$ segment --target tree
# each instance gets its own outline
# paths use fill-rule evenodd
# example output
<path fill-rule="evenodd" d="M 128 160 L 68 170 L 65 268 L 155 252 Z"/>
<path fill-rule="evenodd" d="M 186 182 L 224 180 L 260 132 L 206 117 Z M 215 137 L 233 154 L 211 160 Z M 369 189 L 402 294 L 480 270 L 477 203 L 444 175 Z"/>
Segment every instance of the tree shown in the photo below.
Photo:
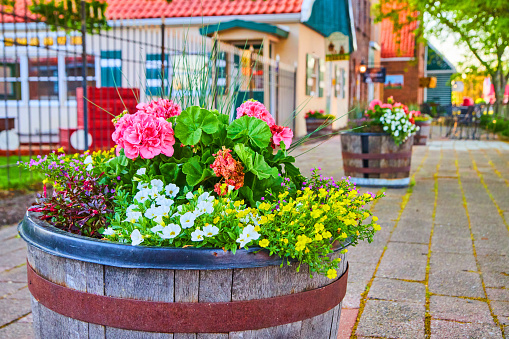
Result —
<path fill-rule="evenodd" d="M 465 46 L 471 54 L 469 60 L 476 60 L 480 67 L 489 75 L 494 86 L 496 99 L 495 112 L 498 113 L 503 100 L 504 91 L 509 79 L 509 1 L 504 0 L 382 0 L 375 8 L 377 21 L 388 18 L 393 21 L 395 31 L 413 20 L 418 20 L 421 24 L 417 25 L 416 33 L 418 37 L 429 35 L 434 35 L 439 38 L 447 34 L 452 34 L 458 37 L 458 44 Z"/>

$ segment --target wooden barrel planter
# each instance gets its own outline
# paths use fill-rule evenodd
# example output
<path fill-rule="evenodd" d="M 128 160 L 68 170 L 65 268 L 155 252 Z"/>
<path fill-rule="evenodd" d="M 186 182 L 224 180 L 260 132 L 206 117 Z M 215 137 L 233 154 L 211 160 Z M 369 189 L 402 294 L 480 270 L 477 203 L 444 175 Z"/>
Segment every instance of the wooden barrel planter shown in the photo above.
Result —
<path fill-rule="evenodd" d="M 313 132 L 325 124 L 329 124 L 320 130 L 313 134 L 314 136 L 325 135 L 331 134 L 333 132 L 332 125 L 325 119 L 317 119 L 307 118 L 306 121 L 307 132 L 308 134 Z"/>
<path fill-rule="evenodd" d="M 340 254 L 341 245 L 330 257 L 342 258 L 337 278 L 333 280 L 317 275 L 311 278 L 305 264 L 297 273 L 295 265 L 280 267 L 281 259 L 258 248 L 237 251 L 235 255 L 220 249 L 164 248 L 125 245 L 73 235 L 58 229 L 37 218 L 35 213 L 29 212 L 19 227 L 19 233 L 28 244 L 28 281 L 32 304 L 34 331 L 37 338 L 164 338 L 337 338 L 342 301 L 345 294 L 348 269 L 346 254 Z"/>
<path fill-rule="evenodd" d="M 360 186 L 387 187 L 397 188 L 406 187 L 410 184 L 410 175 L 413 137 L 408 138 L 405 142 L 398 146 L 394 142 L 392 136 L 384 133 L 345 133 L 341 135 L 342 154 L 345 176 L 350 177 L 350 181 Z"/>
<path fill-rule="evenodd" d="M 421 128 L 416 132 L 414 136 L 414 145 L 426 145 L 429 134 L 430 136 L 431 124 L 431 120 L 426 120 L 428 121 L 417 121 L 416 120 L 415 125 Z"/>

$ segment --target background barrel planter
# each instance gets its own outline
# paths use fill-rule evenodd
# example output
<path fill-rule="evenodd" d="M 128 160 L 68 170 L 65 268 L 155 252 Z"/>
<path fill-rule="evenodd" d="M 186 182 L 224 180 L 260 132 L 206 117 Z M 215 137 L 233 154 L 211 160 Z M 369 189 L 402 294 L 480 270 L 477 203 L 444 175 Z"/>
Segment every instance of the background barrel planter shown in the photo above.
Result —
<path fill-rule="evenodd" d="M 414 145 L 426 145 L 428 137 L 430 134 L 431 129 L 431 125 L 432 119 L 425 121 L 417 121 L 416 120 L 415 125 L 420 127 L 419 131 L 416 132 L 414 136 Z"/>
<path fill-rule="evenodd" d="M 326 135 L 330 134 L 333 132 L 332 125 L 325 119 L 319 119 L 307 118 L 306 121 L 307 132 L 308 134 L 313 132 L 321 126 L 325 124 L 329 124 L 327 126 L 323 128 L 319 131 L 313 134 L 313 136 Z"/>
<path fill-rule="evenodd" d="M 38 219 L 34 213 L 29 212 L 19 227 L 19 233 L 28 244 L 28 281 L 31 294 L 35 336 L 39 338 L 165 338 L 337 338 L 342 299 L 346 291 L 347 265 L 346 254 L 340 254 L 340 248 L 330 256 L 342 259 L 336 280 L 317 275 L 310 279 L 306 264 L 297 273 L 295 265 L 279 267 L 281 259 L 258 249 L 240 250 L 235 254 L 217 249 L 191 249 L 161 248 L 125 245 L 87 238 L 62 231 Z M 215 312 L 223 308 L 226 312 Z"/>
<path fill-rule="evenodd" d="M 391 187 L 395 188 L 408 186 L 410 182 L 410 174 L 413 137 L 408 138 L 405 142 L 398 146 L 395 144 L 391 135 L 383 133 L 342 133 L 341 138 L 343 164 L 345 176 L 351 177 L 350 181 L 355 183 L 360 186 L 387 187 Z"/>

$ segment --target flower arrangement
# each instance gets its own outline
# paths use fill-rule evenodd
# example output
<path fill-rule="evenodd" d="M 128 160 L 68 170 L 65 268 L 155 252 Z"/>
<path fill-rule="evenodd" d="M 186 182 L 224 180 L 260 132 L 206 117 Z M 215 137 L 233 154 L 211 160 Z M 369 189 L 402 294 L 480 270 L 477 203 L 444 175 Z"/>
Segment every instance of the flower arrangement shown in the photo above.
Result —
<path fill-rule="evenodd" d="M 335 118 L 335 116 L 331 114 L 325 114 L 325 111 L 323 110 L 311 110 L 307 112 L 305 116 L 306 119 L 319 119 L 323 120 L 330 119 L 334 120 Z"/>
<path fill-rule="evenodd" d="M 422 122 L 431 120 L 432 118 L 431 116 L 427 114 L 423 114 L 419 111 L 410 111 L 410 114 L 411 116 L 414 120 L 414 122 Z"/>
<path fill-rule="evenodd" d="M 182 110 L 170 101 L 162 99 L 137 106 L 138 111 L 133 113 L 124 112 L 114 119 L 115 131 L 112 136 L 117 145 L 114 151 L 67 155 L 60 150 L 47 156 L 21 165 L 33 170 L 42 171 L 55 188 L 52 197 L 45 193 L 30 210 L 40 213 L 41 218 L 62 229 L 75 233 L 134 246 L 200 247 L 217 248 L 232 252 L 249 247 L 256 247 L 278 256 L 285 262 L 295 261 L 309 265 L 310 271 L 325 275 L 334 280 L 339 262 L 328 257 L 340 243 L 356 244 L 361 240 L 371 241 L 375 232 L 380 229 L 369 209 L 369 204 L 380 198 L 382 194 L 360 194 L 348 180 L 337 181 L 319 174 L 319 169 L 313 169 L 309 179 L 305 178 L 294 164 L 295 159 L 288 152 L 294 134 L 288 127 L 276 125 L 272 116 L 260 102 L 246 101 L 237 110 L 237 118 L 231 121 L 229 116 L 216 111 L 194 106 Z"/>
<path fill-rule="evenodd" d="M 361 122 L 365 127 L 362 131 L 377 132 L 384 132 L 390 134 L 393 138 L 396 145 L 403 143 L 419 129 L 415 124 L 414 116 L 417 111 L 410 111 L 406 105 L 394 101 L 393 97 L 389 97 L 386 104 L 379 100 L 373 100 L 370 104 L 365 114 L 366 119 Z"/>

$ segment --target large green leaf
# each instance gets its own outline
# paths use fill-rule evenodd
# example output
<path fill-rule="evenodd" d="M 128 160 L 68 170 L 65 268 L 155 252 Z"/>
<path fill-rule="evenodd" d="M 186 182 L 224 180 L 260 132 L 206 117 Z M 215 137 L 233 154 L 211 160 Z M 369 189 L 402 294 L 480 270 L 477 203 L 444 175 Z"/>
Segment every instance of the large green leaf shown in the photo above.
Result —
<path fill-rule="evenodd" d="M 252 146 L 256 146 L 262 149 L 268 146 L 270 142 L 272 135 L 269 127 L 267 123 L 257 118 L 246 116 L 244 116 L 233 121 L 228 128 L 228 137 L 232 139 L 237 142 L 244 143 L 249 142 Z"/>
<path fill-rule="evenodd" d="M 278 172 L 277 168 L 270 167 L 265 161 L 262 155 L 255 152 L 251 149 L 247 147 L 243 144 L 236 144 L 234 147 L 234 151 L 240 159 L 244 166 L 246 171 L 251 172 L 256 175 L 258 179 L 266 179 L 270 177 L 278 177 Z"/>
<path fill-rule="evenodd" d="M 202 133 L 213 134 L 219 129 L 219 121 L 215 114 L 198 106 L 191 106 L 184 111 L 177 117 L 175 131 L 175 136 L 185 145 L 196 145 L 200 140 L 202 136 Z"/>
<path fill-rule="evenodd" d="M 195 186 L 209 177 L 214 173 L 208 168 L 202 166 L 199 156 L 195 156 L 184 164 L 182 170 L 186 175 L 186 180 L 187 184 L 191 186 Z"/>
<path fill-rule="evenodd" d="M 178 174 L 179 171 L 178 166 L 176 163 L 162 163 L 159 167 L 159 169 L 164 178 L 169 182 L 175 182 L 177 178 Z"/>

